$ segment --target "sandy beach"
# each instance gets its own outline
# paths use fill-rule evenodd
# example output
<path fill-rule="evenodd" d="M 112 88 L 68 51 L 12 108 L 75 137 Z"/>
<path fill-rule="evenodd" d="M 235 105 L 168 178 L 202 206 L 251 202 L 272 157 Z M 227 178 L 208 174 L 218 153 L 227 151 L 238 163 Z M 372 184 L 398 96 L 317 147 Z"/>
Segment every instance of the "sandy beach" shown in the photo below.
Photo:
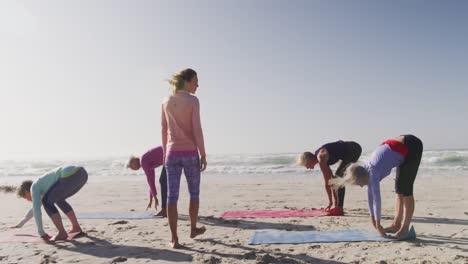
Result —
<path fill-rule="evenodd" d="M 317 178 L 295 177 L 275 177 L 271 179 L 242 176 L 231 177 L 211 175 L 202 179 L 200 223 L 207 227 L 207 233 L 195 239 L 189 239 L 188 204 L 185 180 L 181 186 L 181 196 L 179 202 L 179 240 L 186 248 L 175 250 L 168 246 L 170 236 L 167 219 L 124 220 L 80 220 L 88 236 L 73 241 L 54 244 L 36 243 L 1 243 L 0 263 L 183 263 L 187 262 L 200 263 L 468 263 L 468 177 L 441 178 L 433 177 L 420 177 L 415 184 L 416 209 L 413 223 L 417 233 L 417 240 L 406 242 L 309 243 L 305 244 L 248 245 L 247 241 L 252 232 L 267 229 L 290 230 L 320 230 L 371 229 L 368 213 L 365 188 L 351 187 L 347 189 L 345 209 L 347 215 L 340 217 L 279 218 L 252 219 L 220 219 L 221 213 L 227 210 L 305 209 L 325 205 L 321 180 Z M 77 212 L 119 212 L 144 211 L 147 203 L 147 187 L 142 178 L 129 181 L 119 182 L 90 181 L 77 195 L 70 200 Z M 0 228 L 3 233 L 26 213 L 30 204 L 10 193 L 1 193 L 1 209 Z M 382 182 L 382 202 L 384 225 L 389 224 L 392 218 L 394 205 L 393 180 L 387 179 Z M 55 234 L 50 219 L 44 215 L 45 228 L 50 234 Z M 34 221 L 30 221 L 21 231 L 35 231 Z"/>
<path fill-rule="evenodd" d="M 412 1 L 214 0 L 70 1 L 0 0 L 0 231 L 0 264 L 61 264 L 65 263 L 106 264 L 116 263 L 287 264 L 318 263 L 422 264 L 443 263 L 468 264 L 468 1 Z M 380 219 L 381 226 L 389 231 L 395 214 L 395 172 L 401 203 L 408 213 L 415 207 L 410 230 L 411 240 L 383 238 L 381 229 L 374 219 Z M 155 217 L 161 208 L 147 208 L 150 196 L 162 199 L 159 180 L 165 170 L 164 189 L 171 189 L 170 205 L 176 197 L 176 186 L 180 183 L 177 238 L 174 229 L 175 208 L 169 205 L 172 233 L 167 218 Z M 226 211 L 261 211 L 280 210 L 284 214 L 276 218 L 222 218 Z M 52 205 L 56 201 L 72 220 L 73 226 L 60 209 L 66 232 L 81 235 L 52 244 L 44 233 L 64 240 L 67 236 Z M 34 218 L 20 228 L 15 228 L 33 207 L 26 199 L 35 201 L 35 214 L 39 214 L 39 202 L 44 202 L 39 232 Z M 200 199 L 198 226 L 193 226 L 197 203 L 192 202 L 192 222 L 189 213 L 190 196 L 185 175 L 178 179 L 181 170 L 188 175 L 192 200 Z M 260 244 L 273 241 L 253 241 L 262 235 L 282 239 L 293 236 L 289 244 Z M 334 205 L 333 216 L 297 217 L 299 213 L 319 213 Z M 104 214 L 144 216 L 139 218 L 91 218 Z M 336 204 L 329 206 L 330 184 L 337 189 Z M 295 238 L 312 240 L 329 241 L 293 244 Z M 25 180 L 37 181 L 22 184 L 19 199 L 15 190 Z M 346 187 L 342 214 L 343 184 L 356 184 Z M 74 217 L 63 198 L 67 200 L 78 217 Z M 329 182 L 334 175 L 349 177 Z M 371 201 L 372 219 L 369 214 L 368 196 Z M 55 227 L 44 206 L 59 228 Z"/>

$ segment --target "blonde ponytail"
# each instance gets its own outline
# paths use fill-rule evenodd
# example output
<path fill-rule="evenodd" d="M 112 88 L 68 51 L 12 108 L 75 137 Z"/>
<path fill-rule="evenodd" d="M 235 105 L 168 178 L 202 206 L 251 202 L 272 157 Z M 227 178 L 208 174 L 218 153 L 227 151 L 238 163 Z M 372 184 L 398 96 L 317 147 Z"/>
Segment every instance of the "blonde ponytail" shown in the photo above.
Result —
<path fill-rule="evenodd" d="M 346 178 L 344 177 L 335 177 L 337 178 L 333 178 L 328 181 L 330 187 L 334 189 L 335 190 L 339 189 L 343 187 L 344 187 L 347 182 Z"/>
<path fill-rule="evenodd" d="M 172 76 L 172 77 L 168 82 L 171 86 L 172 92 L 175 94 L 177 91 L 182 90 L 185 88 L 185 83 L 186 81 L 190 81 L 198 74 L 192 69 L 188 68 Z"/>
<path fill-rule="evenodd" d="M 346 169 L 344 177 L 337 177 L 329 180 L 329 186 L 336 190 L 337 189 L 341 188 L 348 184 L 357 185 L 366 185 L 368 181 L 368 174 L 367 170 L 363 166 L 356 163 L 352 163 Z"/>

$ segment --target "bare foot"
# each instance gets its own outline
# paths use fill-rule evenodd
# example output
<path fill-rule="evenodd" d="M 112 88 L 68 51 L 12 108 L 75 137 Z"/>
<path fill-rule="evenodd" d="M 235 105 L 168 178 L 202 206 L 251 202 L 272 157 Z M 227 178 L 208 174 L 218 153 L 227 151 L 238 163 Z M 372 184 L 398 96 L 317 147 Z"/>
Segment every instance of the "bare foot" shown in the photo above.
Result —
<path fill-rule="evenodd" d="M 199 228 L 195 228 L 191 230 L 190 238 L 195 238 L 195 237 L 204 233 L 205 233 L 206 229 L 205 226 L 203 226 Z"/>
<path fill-rule="evenodd" d="M 174 240 L 173 238 L 170 244 L 173 249 L 177 249 L 182 247 L 181 246 L 178 241 L 178 238 L 175 238 Z"/>
<path fill-rule="evenodd" d="M 394 235 L 395 238 L 401 239 L 405 237 L 408 233 L 409 230 L 408 227 L 402 227 L 401 229 L 397 230 L 397 231 Z"/>
<path fill-rule="evenodd" d="M 171 244 L 170 244 L 173 249 L 179 249 L 183 247 L 178 243 L 172 242 L 171 242 Z"/>
<path fill-rule="evenodd" d="M 66 233 L 58 233 L 58 234 L 54 236 L 49 240 L 52 241 L 63 241 L 67 239 L 68 238 L 68 234 Z"/>
<path fill-rule="evenodd" d="M 86 233 L 81 230 L 83 229 L 73 229 L 69 231 L 68 234 L 73 236 L 73 238 L 79 238 L 87 236 L 87 234 Z"/>
<path fill-rule="evenodd" d="M 162 210 L 153 216 L 158 217 L 164 218 L 167 217 L 167 214 L 165 209 L 162 209 Z"/>
<path fill-rule="evenodd" d="M 387 233 L 393 233 L 397 232 L 400 228 L 401 226 L 400 224 L 392 223 L 392 225 L 388 226 L 390 227 L 384 228 L 384 231 Z"/>
<path fill-rule="evenodd" d="M 72 228 L 69 232 L 68 230 L 68 234 L 75 233 L 82 233 L 82 229 L 80 228 Z"/>

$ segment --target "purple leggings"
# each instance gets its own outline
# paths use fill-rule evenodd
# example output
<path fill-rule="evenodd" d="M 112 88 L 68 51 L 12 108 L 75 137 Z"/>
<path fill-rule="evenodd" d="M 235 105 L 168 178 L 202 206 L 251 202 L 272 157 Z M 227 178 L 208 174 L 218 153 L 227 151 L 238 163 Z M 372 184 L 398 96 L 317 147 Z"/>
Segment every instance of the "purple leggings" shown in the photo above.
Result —
<path fill-rule="evenodd" d="M 170 204 L 177 204 L 179 194 L 181 174 L 183 169 L 188 184 L 188 188 L 190 195 L 190 201 L 199 201 L 200 183 L 200 162 L 199 157 L 197 152 L 187 151 L 174 151 L 168 153 L 165 164 L 167 175 L 167 183 L 168 189 L 167 202 L 170 206 Z"/>

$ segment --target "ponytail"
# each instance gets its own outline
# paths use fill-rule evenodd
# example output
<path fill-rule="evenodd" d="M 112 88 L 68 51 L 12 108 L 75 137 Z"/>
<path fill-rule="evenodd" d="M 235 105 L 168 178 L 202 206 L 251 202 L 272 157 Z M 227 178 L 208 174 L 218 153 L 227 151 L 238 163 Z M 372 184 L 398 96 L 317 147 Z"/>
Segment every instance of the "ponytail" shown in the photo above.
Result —
<path fill-rule="evenodd" d="M 190 81 L 198 74 L 192 69 L 188 68 L 172 76 L 172 77 L 168 82 L 171 86 L 172 91 L 174 94 L 178 91 L 184 89 L 185 83 L 186 81 Z"/>
<path fill-rule="evenodd" d="M 348 167 L 345 172 L 345 173 L 344 177 L 340 177 L 334 178 L 329 180 L 329 186 L 336 190 L 337 189 L 344 187 L 346 185 L 352 184 L 353 185 L 357 185 L 361 184 L 366 185 L 368 181 L 368 172 L 366 168 L 356 163 L 351 163 Z"/>

